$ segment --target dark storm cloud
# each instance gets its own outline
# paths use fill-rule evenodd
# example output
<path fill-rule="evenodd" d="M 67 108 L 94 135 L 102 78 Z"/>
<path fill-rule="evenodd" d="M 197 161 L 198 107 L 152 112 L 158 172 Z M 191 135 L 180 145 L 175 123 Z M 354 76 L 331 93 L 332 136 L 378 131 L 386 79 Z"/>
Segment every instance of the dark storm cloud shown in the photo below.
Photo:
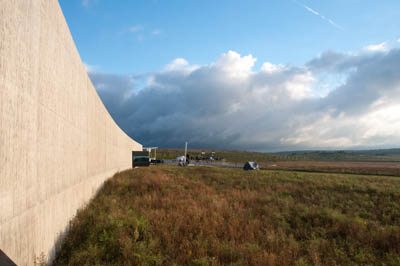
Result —
<path fill-rule="evenodd" d="M 251 55 L 243 57 L 232 51 L 222 55 L 216 62 L 203 66 L 192 66 L 182 59 L 177 59 L 161 71 L 148 76 L 147 85 L 139 90 L 136 85 L 136 77 L 111 75 L 106 73 L 90 72 L 90 76 L 104 103 L 118 124 L 132 137 L 145 145 L 155 145 L 163 147 L 180 147 L 185 140 L 190 141 L 192 147 L 201 147 L 247 149 L 265 151 L 313 148 L 334 148 L 388 145 L 397 143 L 400 139 L 399 123 L 400 113 L 400 50 L 394 49 L 388 52 L 349 54 L 327 52 L 309 62 L 302 67 L 279 65 L 265 63 L 260 71 L 252 70 L 255 60 Z M 318 88 L 318 78 L 321 73 L 332 75 L 339 73 L 346 76 L 344 83 L 332 89 L 326 96 L 322 97 L 315 93 Z"/>

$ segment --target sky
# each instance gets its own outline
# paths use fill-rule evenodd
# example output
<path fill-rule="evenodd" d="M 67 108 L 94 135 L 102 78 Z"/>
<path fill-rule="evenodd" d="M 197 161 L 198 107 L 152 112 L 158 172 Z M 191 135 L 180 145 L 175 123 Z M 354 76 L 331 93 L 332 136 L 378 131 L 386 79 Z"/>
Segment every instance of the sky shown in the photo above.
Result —
<path fill-rule="evenodd" d="M 124 1 L 98 0 L 59 0 L 74 40 L 94 86 L 114 120 L 130 136 L 145 146 L 181 147 L 186 139 L 192 148 L 236 149 L 268 152 L 293 150 L 338 149 L 367 149 L 400 147 L 400 22 L 399 18 L 400 1 L 394 0 L 377 1 L 363 0 L 248 0 L 146 0 Z"/>

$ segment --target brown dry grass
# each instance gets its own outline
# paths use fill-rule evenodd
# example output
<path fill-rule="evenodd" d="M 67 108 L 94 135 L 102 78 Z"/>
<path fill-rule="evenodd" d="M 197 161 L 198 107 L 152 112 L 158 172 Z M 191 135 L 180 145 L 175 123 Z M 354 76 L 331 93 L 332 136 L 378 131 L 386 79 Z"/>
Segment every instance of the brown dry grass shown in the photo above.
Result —
<path fill-rule="evenodd" d="M 400 265 L 400 180 L 395 178 L 301 173 L 273 171 L 246 172 L 234 169 L 158 167 L 157 168 L 137 169 L 121 173 L 106 183 L 102 190 L 86 209 L 79 212 L 72 224 L 71 231 L 55 265 Z"/>
<path fill-rule="evenodd" d="M 276 162 L 260 162 L 261 167 L 265 169 L 288 170 L 300 171 L 321 172 L 346 173 L 351 174 L 379 175 L 396 176 L 400 176 L 400 162 L 351 162 L 329 161 L 278 161 Z"/>

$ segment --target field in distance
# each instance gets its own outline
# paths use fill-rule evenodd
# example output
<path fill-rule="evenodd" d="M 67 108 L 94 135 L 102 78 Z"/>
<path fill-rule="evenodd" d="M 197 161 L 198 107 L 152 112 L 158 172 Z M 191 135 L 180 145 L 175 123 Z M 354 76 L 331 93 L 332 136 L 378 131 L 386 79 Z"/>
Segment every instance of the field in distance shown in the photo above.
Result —
<path fill-rule="evenodd" d="M 140 168 L 119 173 L 109 180 L 85 209 L 79 211 L 72 222 L 70 231 L 54 265 L 400 265 L 400 178 L 386 177 L 277 171 L 260 171 L 248 172 L 238 169 L 226 169 L 211 167 L 191 167 L 155 166 L 148 168 Z"/>
<path fill-rule="evenodd" d="M 189 152 L 192 157 L 202 156 L 201 152 L 204 152 L 206 157 L 210 157 L 214 151 L 216 158 L 223 158 L 231 162 L 244 162 L 252 159 L 258 161 L 329 161 L 352 162 L 400 162 L 400 149 L 365 150 L 331 151 L 297 151 L 273 153 L 252 152 L 236 150 L 221 150 L 199 149 L 189 149 Z M 163 148 L 158 150 L 158 155 L 164 159 L 174 159 L 178 156 L 180 156 L 184 153 L 184 149 L 168 148 Z"/>
<path fill-rule="evenodd" d="M 261 168 L 275 170 L 290 170 L 301 171 L 324 172 L 379 175 L 400 176 L 400 149 L 375 150 L 357 151 L 305 151 L 274 153 L 268 153 L 222 150 L 208 150 L 192 149 L 188 152 L 193 159 L 200 158 L 208 158 L 212 156 L 218 161 L 222 160 L 240 165 L 247 161 L 254 161 L 258 162 Z M 157 153 L 157 158 L 164 159 L 173 159 L 184 154 L 184 149 L 160 149 Z M 204 151 L 204 155 L 201 155 L 202 151 Z"/>

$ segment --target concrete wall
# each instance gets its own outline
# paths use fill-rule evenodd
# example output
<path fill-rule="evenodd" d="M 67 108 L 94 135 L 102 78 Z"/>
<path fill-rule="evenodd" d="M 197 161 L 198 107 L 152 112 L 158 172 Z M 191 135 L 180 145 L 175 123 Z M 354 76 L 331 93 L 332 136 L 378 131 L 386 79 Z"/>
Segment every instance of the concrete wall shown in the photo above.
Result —
<path fill-rule="evenodd" d="M 42 252 L 51 257 L 54 253 L 55 243 L 60 233 L 64 232 L 70 220 L 79 208 L 92 197 L 105 180 L 116 172 L 131 167 L 131 150 L 141 150 L 142 146 L 127 136 L 114 122 L 98 96 L 88 76 L 80 58 L 57 0 L 0 0 L 0 248 L 19 265 L 32 265 L 34 257 Z"/>

